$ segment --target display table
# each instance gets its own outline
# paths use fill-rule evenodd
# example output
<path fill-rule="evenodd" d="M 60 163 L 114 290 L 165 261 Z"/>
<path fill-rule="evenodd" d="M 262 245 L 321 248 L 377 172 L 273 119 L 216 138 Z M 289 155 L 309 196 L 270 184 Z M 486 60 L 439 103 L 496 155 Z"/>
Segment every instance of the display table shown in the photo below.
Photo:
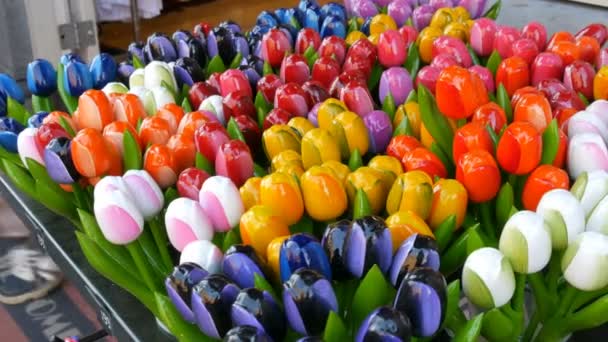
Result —
<path fill-rule="evenodd" d="M 106 330 L 120 341 L 174 341 L 172 337 L 168 335 L 157 325 L 154 317 L 144 306 L 128 293 L 98 274 L 89 264 L 82 252 L 75 237 L 74 231 L 75 227 L 67 220 L 51 212 L 40 204 L 17 190 L 4 175 L 0 175 L 0 192 L 21 220 L 33 233 L 38 243 L 51 257 L 55 261 L 71 282 L 83 293 L 87 300 L 97 313 L 98 318 Z"/>

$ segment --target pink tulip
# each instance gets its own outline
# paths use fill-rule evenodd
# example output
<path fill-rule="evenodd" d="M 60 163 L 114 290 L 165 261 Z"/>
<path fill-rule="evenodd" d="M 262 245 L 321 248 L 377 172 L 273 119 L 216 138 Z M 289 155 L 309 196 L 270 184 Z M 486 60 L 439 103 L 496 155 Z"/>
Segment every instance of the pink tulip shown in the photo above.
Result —
<path fill-rule="evenodd" d="M 212 240 L 214 232 L 211 222 L 203 210 L 198 201 L 182 197 L 174 200 L 169 204 L 165 214 L 165 224 L 169 240 L 176 249 L 181 252 L 190 242 L 198 240 Z"/>
<path fill-rule="evenodd" d="M 134 200 L 136 205 L 146 220 L 158 215 L 163 208 L 164 204 L 164 196 L 160 188 L 148 172 L 144 170 L 128 170 L 123 176 L 124 181 Z"/>
<path fill-rule="evenodd" d="M 233 92 L 237 91 L 241 92 L 250 97 L 253 96 L 251 87 L 248 79 L 244 72 L 240 70 L 236 69 L 228 69 L 221 74 L 219 79 L 221 94 L 224 97 Z"/>
<path fill-rule="evenodd" d="M 497 29 L 493 47 L 497 50 L 502 59 L 505 59 L 513 55 L 512 47 L 513 43 L 521 37 L 519 30 L 514 27 L 508 26 L 501 26 Z"/>
<path fill-rule="evenodd" d="M 283 109 L 294 115 L 305 117 L 309 110 L 309 106 L 306 94 L 299 85 L 292 83 L 288 83 L 281 86 L 276 90 L 274 101 L 274 107 Z"/>
<path fill-rule="evenodd" d="M 589 172 L 597 170 L 601 170 L 608 171 L 608 149 L 604 141 L 600 135 L 595 133 L 585 133 L 581 134 L 577 134 L 569 140 L 567 161 L 569 174 L 572 179 L 576 179 L 582 172 Z"/>
<path fill-rule="evenodd" d="M 556 79 L 561 80 L 563 75 L 564 67 L 563 63 L 561 59 L 557 54 L 550 52 L 542 52 L 535 58 L 531 68 L 532 78 L 532 85 L 537 86 L 541 81 L 551 79 Z"/>
<path fill-rule="evenodd" d="M 217 274 L 222 272 L 223 252 L 209 240 L 195 240 L 185 246 L 180 257 L 180 264 L 189 263 L 193 263 L 211 274 Z"/>
<path fill-rule="evenodd" d="M 565 68 L 563 82 L 566 87 L 578 93 L 582 93 L 587 99 L 593 99 L 593 84 L 595 75 L 595 71 L 592 65 L 584 61 L 576 60 Z"/>
<path fill-rule="evenodd" d="M 223 232 L 227 231 L 238 224 L 241 216 L 244 212 L 244 206 L 241 199 L 239 190 L 236 186 L 229 178 L 222 176 L 213 176 L 208 179 L 204 183 L 199 194 L 199 200 L 203 209 L 211 220 L 216 231 Z"/>
<path fill-rule="evenodd" d="M 367 85 L 357 81 L 351 81 L 345 85 L 341 92 L 340 96 L 340 100 L 343 101 L 350 110 L 356 113 L 360 116 L 363 116 L 370 112 L 374 110 L 374 103 L 371 95 L 368 90 Z"/>
<path fill-rule="evenodd" d="M 378 52 L 378 59 L 381 65 L 387 68 L 395 66 L 401 66 L 405 61 L 407 57 L 407 47 L 406 42 L 398 31 L 394 30 L 387 30 L 381 33 L 377 44 Z"/>
<path fill-rule="evenodd" d="M 431 66 L 425 66 L 421 68 L 416 77 L 415 84 L 416 89 L 421 83 L 427 88 L 435 95 L 435 91 L 436 83 L 438 79 L 441 72 L 441 69 Z"/>
<path fill-rule="evenodd" d="M 433 41 L 432 50 L 432 56 L 434 57 L 440 54 L 445 53 L 449 54 L 455 57 L 459 64 L 466 68 L 470 67 L 473 64 L 472 59 L 463 41 L 457 38 L 449 36 L 441 36 Z"/>
<path fill-rule="evenodd" d="M 596 113 L 585 110 L 577 113 L 573 116 L 572 116 L 568 122 L 568 134 L 570 138 L 580 134 L 592 133 L 597 134 L 602 137 L 603 141 L 608 141 L 608 127 L 600 118 Z"/>
<path fill-rule="evenodd" d="M 17 141 L 17 148 L 18 152 L 23 164 L 27 166 L 26 158 L 29 158 L 43 165 L 44 165 L 43 153 L 39 147 L 36 142 L 36 135 L 39 128 L 28 127 L 21 131 L 18 136 Z"/>
<path fill-rule="evenodd" d="M 118 176 L 105 176 L 95 185 L 93 195 L 94 200 L 100 199 L 107 195 L 109 192 L 118 190 L 124 193 L 129 197 L 132 202 L 134 201 L 132 196 L 126 183 L 122 177 Z"/>
<path fill-rule="evenodd" d="M 494 78 L 490 70 L 485 67 L 479 65 L 475 65 L 467 69 L 470 71 L 474 74 L 478 76 L 484 83 L 488 92 L 493 93 L 495 90 Z"/>
<path fill-rule="evenodd" d="M 458 61 L 454 55 L 446 53 L 441 53 L 439 54 L 433 58 L 430 65 L 438 68 L 442 70 L 447 67 L 453 65 L 462 66 Z"/>
<path fill-rule="evenodd" d="M 521 38 L 513 43 L 512 49 L 513 53 L 513 56 L 517 56 L 520 57 L 526 61 L 528 65 L 532 64 L 535 58 L 539 53 L 538 47 L 534 41 L 530 39 L 526 38 Z"/>
<path fill-rule="evenodd" d="M 126 245 L 136 240 L 143 231 L 144 219 L 137 207 L 133 202 L 130 195 L 120 190 L 117 189 L 104 192 L 103 196 L 98 196 L 94 202 L 94 211 L 97 222 L 104 236 L 109 242 L 119 245 Z"/>
<path fill-rule="evenodd" d="M 526 38 L 530 39 L 535 42 L 538 48 L 538 51 L 544 51 L 547 43 L 547 33 L 546 29 L 544 25 L 536 21 L 532 21 L 526 25 L 522 28 L 521 33 L 522 38 Z"/>
<path fill-rule="evenodd" d="M 599 119 L 603 121 L 606 126 L 608 127 L 608 100 L 606 100 L 600 99 L 595 101 L 589 105 L 585 110 L 594 113 Z"/>
<path fill-rule="evenodd" d="M 493 20 L 486 18 L 482 18 L 475 20 L 470 31 L 470 42 L 471 46 L 476 53 L 480 56 L 485 57 L 489 56 L 492 52 L 494 48 L 494 42 L 496 34 L 497 29 L 497 25 Z"/>
<path fill-rule="evenodd" d="M 596 67 L 598 70 L 602 68 L 603 66 L 607 66 L 608 64 L 608 47 L 606 48 L 604 48 L 599 51 L 596 61 Z"/>

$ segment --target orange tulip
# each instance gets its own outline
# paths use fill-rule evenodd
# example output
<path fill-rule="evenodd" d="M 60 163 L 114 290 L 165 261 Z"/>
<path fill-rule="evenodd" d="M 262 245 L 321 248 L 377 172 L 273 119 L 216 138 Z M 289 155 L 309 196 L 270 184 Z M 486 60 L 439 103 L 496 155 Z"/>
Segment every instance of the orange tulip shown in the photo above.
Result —
<path fill-rule="evenodd" d="M 114 113 L 110 101 L 103 91 L 92 89 L 84 92 L 78 99 L 78 111 L 76 119 L 77 125 L 80 129 L 87 128 L 93 128 L 99 131 L 103 130 L 104 127 L 114 121 Z"/>
<path fill-rule="evenodd" d="M 170 148 L 164 145 L 154 144 L 149 147 L 144 156 L 144 168 L 153 178 L 157 182 L 161 188 L 166 188 L 174 184 L 177 179 L 177 173 L 173 154 Z"/>
<path fill-rule="evenodd" d="M 71 142 L 71 152 L 74 165 L 77 171 L 83 176 L 88 178 L 99 177 L 106 174 L 110 168 L 112 161 L 112 157 L 101 132 L 92 128 L 85 128 L 78 132 Z"/>
<path fill-rule="evenodd" d="M 531 123 L 541 134 L 552 120 L 552 116 L 551 105 L 544 95 L 540 94 L 525 94 L 520 99 L 514 109 L 514 121 L 523 121 Z"/>
<path fill-rule="evenodd" d="M 177 173 L 179 173 L 184 170 L 195 165 L 196 149 L 193 137 L 185 134 L 176 134 L 171 137 L 167 143 L 167 147 L 172 151 L 174 159 Z"/>
<path fill-rule="evenodd" d="M 135 130 L 128 122 L 124 121 L 115 121 L 105 127 L 103 131 L 103 135 L 109 143 L 111 143 L 121 156 L 124 154 L 123 145 L 123 137 L 125 131 L 129 131 L 141 148 L 141 143 L 137 134 Z"/>
<path fill-rule="evenodd" d="M 526 174 L 532 171 L 540 162 L 542 151 L 542 138 L 539 132 L 531 123 L 524 121 L 517 121 L 509 125 L 504 132 L 497 146 L 497 158 L 500 165 L 504 170 L 510 173 L 520 175 Z"/>
<path fill-rule="evenodd" d="M 500 106 L 493 102 L 489 102 L 477 108 L 474 113 L 471 122 L 480 124 L 485 127 L 489 124 L 496 134 L 498 134 L 506 124 L 507 120 L 506 115 L 504 111 Z"/>
<path fill-rule="evenodd" d="M 496 72 L 496 84 L 503 84 L 509 96 L 513 96 L 515 91 L 530 84 L 530 72 L 528 64 L 523 58 L 516 56 L 507 58 L 501 62 Z"/>
<path fill-rule="evenodd" d="M 476 150 L 465 153 L 457 162 L 456 169 L 456 179 L 467 189 L 468 197 L 472 202 L 479 203 L 490 200 L 495 197 L 499 190 L 501 185 L 501 175 L 495 160 L 489 152 L 482 150 Z"/>
<path fill-rule="evenodd" d="M 535 211 L 538 204 L 543 195 L 547 192 L 554 189 L 569 189 L 569 177 L 566 171 L 557 167 L 550 165 L 541 165 L 533 171 L 527 179 L 523 189 L 522 198 L 522 202 L 525 209 Z"/>
<path fill-rule="evenodd" d="M 437 104 L 440 111 L 449 118 L 458 119 L 467 118 L 472 115 L 475 109 L 489 101 L 486 88 L 482 80 L 476 75 L 464 68 L 454 65 L 446 68 L 441 72 L 436 84 L 436 92 Z"/>
<path fill-rule="evenodd" d="M 414 212 L 409 210 L 400 210 L 389 216 L 386 220 L 387 226 L 391 234 L 393 251 L 394 253 L 398 249 L 407 238 L 414 234 L 419 234 L 428 236 L 434 238 L 434 235 L 427 223 Z"/>
<path fill-rule="evenodd" d="M 139 135 L 142 142 L 145 147 L 151 144 L 158 144 L 165 145 L 168 141 L 172 135 L 170 125 L 167 121 L 157 116 L 151 116 L 153 117 L 148 117 L 143 120 L 139 129 Z"/>
<path fill-rule="evenodd" d="M 143 105 L 137 95 L 131 94 L 116 94 L 111 97 L 113 112 L 116 120 L 129 122 L 133 127 L 137 127 L 140 120 L 143 120 L 147 115 Z"/>
<path fill-rule="evenodd" d="M 169 103 L 161 108 L 156 112 L 155 116 L 163 119 L 167 121 L 169 125 L 171 133 L 175 134 L 181 121 L 184 116 L 184 110 L 178 105 L 174 103 Z"/>

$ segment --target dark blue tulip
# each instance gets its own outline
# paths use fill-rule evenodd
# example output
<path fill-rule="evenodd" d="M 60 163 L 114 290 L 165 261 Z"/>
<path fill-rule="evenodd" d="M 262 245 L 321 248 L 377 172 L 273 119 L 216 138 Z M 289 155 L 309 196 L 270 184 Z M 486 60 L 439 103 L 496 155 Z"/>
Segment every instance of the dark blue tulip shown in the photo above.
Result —
<path fill-rule="evenodd" d="M 187 41 L 188 53 L 185 57 L 189 57 L 196 61 L 201 68 L 206 67 L 208 60 L 207 51 L 207 47 L 199 39 L 193 38 Z"/>
<path fill-rule="evenodd" d="M 430 268 L 421 267 L 415 269 L 406 275 L 402 282 L 396 295 L 393 307 L 409 317 L 412 324 L 413 335 L 417 337 L 430 337 L 438 331 L 444 319 L 447 299 L 446 281 L 442 274 L 437 271 Z"/>
<path fill-rule="evenodd" d="M 429 267 L 437 271 L 439 270 L 440 262 L 440 257 L 437 244 L 434 239 L 424 235 L 414 234 L 404 241 L 395 254 L 389 273 L 391 283 L 395 286 L 399 285 L 403 278 L 417 267 Z"/>
<path fill-rule="evenodd" d="M 320 32 L 321 37 L 324 38 L 331 36 L 337 36 L 345 40 L 347 29 L 344 20 L 337 16 L 332 15 L 328 15 L 323 21 Z"/>
<path fill-rule="evenodd" d="M 201 331 L 208 336 L 216 339 L 220 339 L 229 331 L 232 326 L 230 315 L 231 308 L 241 289 L 224 276 L 219 274 L 213 274 L 206 277 L 193 287 L 192 292 L 192 308 L 196 323 Z"/>
<path fill-rule="evenodd" d="M 4 73 L 0 73 L 0 90 L 4 91 L 4 93 L 17 101 L 22 104 L 26 103 L 25 102 L 25 95 L 22 89 L 12 77 Z"/>
<path fill-rule="evenodd" d="M 178 58 L 177 53 L 175 46 L 173 42 L 167 35 L 160 33 L 154 33 L 148 37 L 147 42 L 145 46 L 145 51 L 148 62 L 154 60 L 168 62 L 174 61 Z"/>
<path fill-rule="evenodd" d="M 60 63 L 64 65 L 64 66 L 68 64 L 68 62 L 73 61 L 77 61 L 81 63 L 85 63 L 83 59 L 78 55 L 74 53 L 66 53 L 60 57 Z"/>
<path fill-rule="evenodd" d="M 5 117 L 7 114 L 7 96 L 1 88 L 0 90 L 0 117 Z"/>
<path fill-rule="evenodd" d="M 12 153 L 18 153 L 17 145 L 17 141 L 18 135 L 24 128 L 20 123 L 11 118 L 3 117 L 5 118 L 0 119 L 0 145 L 6 150 Z"/>
<path fill-rule="evenodd" d="M 318 13 L 312 9 L 306 9 L 304 13 L 304 18 L 303 27 L 307 28 L 311 28 L 315 30 L 315 31 L 319 31 L 320 19 L 320 17 Z"/>
<path fill-rule="evenodd" d="M 224 274 L 242 288 L 255 287 L 255 275 L 256 273 L 264 279 L 264 274 L 262 270 L 262 263 L 252 247 L 248 245 L 239 245 L 232 245 L 225 253 L 222 267 Z"/>
<path fill-rule="evenodd" d="M 5 117 L 1 119 L 0 120 L 0 131 L 7 131 L 12 132 L 16 134 L 19 134 L 25 127 L 21 124 L 12 118 Z"/>
<path fill-rule="evenodd" d="M 127 55 L 128 59 L 132 64 L 133 58 L 133 56 L 137 56 L 137 57 L 142 63 L 146 63 L 146 58 L 144 53 L 144 49 L 145 45 L 143 43 L 139 42 L 134 42 L 130 43 L 127 49 Z"/>
<path fill-rule="evenodd" d="M 231 31 L 223 27 L 215 27 L 212 31 L 216 41 L 217 47 L 217 53 L 221 58 L 225 65 L 229 65 L 232 61 L 236 55 L 235 45 L 233 45 L 234 35 Z M 210 39 L 208 39 L 208 44 L 210 43 Z"/>
<path fill-rule="evenodd" d="M 250 52 L 250 56 L 254 56 L 259 58 L 260 60 L 261 58 L 261 45 L 262 37 L 263 36 L 250 34 L 248 38 L 248 43 Z"/>
<path fill-rule="evenodd" d="M 245 37 L 241 34 L 240 33 L 236 33 L 233 37 L 233 42 L 232 40 L 233 47 L 236 53 L 240 53 L 244 57 L 242 58 L 247 58 L 250 54 L 249 46 L 247 41 Z"/>
<path fill-rule="evenodd" d="M 286 332 L 285 319 L 284 315 L 279 306 L 268 292 L 260 290 L 256 288 L 250 288 L 241 290 L 231 308 L 231 317 L 233 325 L 237 326 L 244 325 L 249 325 L 261 330 L 271 337 L 275 341 L 282 341 Z"/>
<path fill-rule="evenodd" d="M 187 40 L 176 40 L 174 41 L 176 48 L 176 50 L 178 58 L 189 57 L 190 53 L 190 50 L 188 45 Z"/>
<path fill-rule="evenodd" d="M 348 220 L 343 220 L 330 224 L 325 231 L 322 240 L 322 245 L 329 259 L 333 277 L 337 280 L 341 280 L 346 279 L 352 276 L 346 266 L 346 252 L 347 242 L 351 229 L 352 222 Z"/>
<path fill-rule="evenodd" d="M 261 58 L 254 55 L 250 55 L 247 59 L 247 64 L 253 68 L 259 75 L 262 75 L 263 73 L 264 60 Z"/>
<path fill-rule="evenodd" d="M 56 72 L 52 64 L 48 60 L 42 59 L 36 59 L 27 65 L 27 72 L 26 76 L 28 89 L 32 94 L 43 97 L 48 97 L 56 91 L 57 87 L 57 78 Z"/>
<path fill-rule="evenodd" d="M 247 77 L 251 87 L 254 93 L 258 92 L 257 91 L 257 83 L 261 77 L 259 73 L 255 70 L 255 68 L 250 65 L 241 65 L 240 67 L 239 65 L 239 70 L 243 71 L 244 73 Z"/>
<path fill-rule="evenodd" d="M 165 287 L 169 297 L 177 310 L 185 320 L 194 324 L 195 318 L 192 309 L 191 302 L 193 287 L 207 276 L 208 272 L 201 268 L 197 265 L 192 263 L 184 263 L 175 267 L 171 275 L 166 278 L 165 283 Z"/>
<path fill-rule="evenodd" d="M 268 32 L 274 27 L 278 25 L 278 24 L 273 26 L 267 25 L 258 25 L 254 26 L 250 32 L 249 36 L 259 36 L 259 38 L 260 40 L 262 36 Z"/>
<path fill-rule="evenodd" d="M 338 302 L 330 282 L 314 269 L 301 268 L 292 274 L 288 281 L 283 284 L 283 300 L 286 316 L 291 327 L 297 332 L 304 335 L 319 335 L 323 333 L 330 311 L 338 312 Z"/>
<path fill-rule="evenodd" d="M 45 117 L 49 115 L 49 113 L 47 112 L 42 111 L 36 113 L 29 118 L 28 119 L 27 123 L 27 127 L 35 128 L 39 128 L 42 124 Z"/>
<path fill-rule="evenodd" d="M 218 52 L 217 38 L 213 30 L 211 30 L 208 35 L 207 38 L 207 53 L 210 59 L 211 59 L 217 55 L 218 55 L 219 51 Z"/>
<path fill-rule="evenodd" d="M 369 36 L 370 32 L 370 28 L 371 22 L 372 17 L 370 17 L 365 20 L 360 29 L 360 31 L 366 35 L 367 36 Z"/>
<path fill-rule="evenodd" d="M 302 11 L 306 11 L 307 9 L 311 9 L 315 11 L 320 12 L 320 7 L 317 1 L 315 0 L 301 0 L 298 5 L 298 8 Z"/>
<path fill-rule="evenodd" d="M 285 240 L 281 246 L 279 257 L 279 263 L 281 282 L 287 281 L 294 272 L 301 268 L 310 268 L 316 270 L 329 280 L 332 280 L 331 267 L 328 258 L 324 251 L 322 246 L 314 236 L 307 234 L 299 233 L 291 236 Z"/>
<path fill-rule="evenodd" d="M 262 26 L 273 27 L 278 25 L 279 21 L 275 13 L 270 12 L 265 10 L 265 11 L 260 12 L 256 20 L 256 25 L 258 26 Z"/>
<path fill-rule="evenodd" d="M 68 62 L 64 70 L 64 84 L 66 92 L 72 96 L 77 97 L 79 96 L 87 90 L 93 88 L 93 81 L 92 76 L 87 65 L 74 60 L 69 62 Z"/>
<path fill-rule="evenodd" d="M 411 340 L 412 331 L 410 321 L 408 317 L 396 309 L 389 307 L 380 307 L 367 316 L 359 328 L 354 342 L 374 341 L 391 342 L 407 342 Z"/>
<path fill-rule="evenodd" d="M 176 61 L 175 66 L 183 69 L 188 75 L 192 82 L 187 84 L 191 87 L 194 82 L 201 82 L 205 81 L 205 75 L 203 70 L 200 65 L 195 59 L 186 57 L 185 58 L 181 58 Z M 180 90 L 183 84 L 183 83 L 179 84 L 178 83 Z"/>
<path fill-rule="evenodd" d="M 122 83 L 125 84 L 129 84 L 129 79 L 131 75 L 135 70 L 134 66 L 128 62 L 127 61 L 123 61 L 118 65 L 117 72 L 117 81 Z"/>
<path fill-rule="evenodd" d="M 345 9 L 343 5 L 335 2 L 331 2 L 326 4 L 321 7 L 321 16 L 323 19 L 330 15 L 332 15 L 338 17 L 343 21 L 347 21 L 346 13 Z"/>
<path fill-rule="evenodd" d="M 272 342 L 272 340 L 264 331 L 257 328 L 253 326 L 247 325 L 240 325 L 242 326 L 237 326 L 228 331 L 223 340 L 225 342 Z"/>
<path fill-rule="evenodd" d="M 229 20 L 227 21 L 221 22 L 218 26 L 224 27 L 233 33 L 241 33 L 241 28 L 239 24 L 233 21 Z"/>
<path fill-rule="evenodd" d="M 106 53 L 101 53 L 93 58 L 91 62 L 89 67 L 93 81 L 93 87 L 96 89 L 102 89 L 107 83 L 116 81 L 117 65 L 113 57 Z"/>
<path fill-rule="evenodd" d="M 57 137 L 50 141 L 45 148 L 44 153 L 44 160 L 47 171 L 51 179 L 59 184 L 71 184 L 75 182 L 79 179 L 79 174 L 76 169 L 73 162 L 70 148 L 71 144 L 71 140 L 66 137 Z"/>
<path fill-rule="evenodd" d="M 301 24 L 298 19 L 297 12 L 298 10 L 295 8 L 280 8 L 274 11 L 278 19 L 280 24 L 286 24 L 296 28 L 300 28 Z"/>

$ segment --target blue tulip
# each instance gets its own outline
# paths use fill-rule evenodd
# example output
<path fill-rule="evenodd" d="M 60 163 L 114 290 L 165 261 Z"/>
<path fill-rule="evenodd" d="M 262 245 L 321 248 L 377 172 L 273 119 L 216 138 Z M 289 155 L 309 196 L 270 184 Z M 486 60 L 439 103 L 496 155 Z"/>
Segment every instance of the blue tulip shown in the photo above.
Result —
<path fill-rule="evenodd" d="M 298 10 L 295 8 L 280 8 L 275 10 L 275 14 L 281 24 L 286 24 L 294 27 L 297 28 L 301 27 L 301 23 L 299 22 L 297 12 Z"/>
<path fill-rule="evenodd" d="M 324 38 L 331 36 L 337 36 L 345 40 L 347 29 L 344 20 L 337 16 L 332 15 L 328 15 L 323 21 L 320 32 L 321 37 Z"/>
<path fill-rule="evenodd" d="M 188 54 L 183 57 L 187 57 L 191 58 L 198 63 L 198 65 L 202 68 L 206 66 L 208 61 L 207 48 L 205 44 L 200 40 L 195 38 L 191 38 L 186 42 L 188 50 Z"/>
<path fill-rule="evenodd" d="M 317 12 L 318 14 L 320 11 L 320 7 L 317 1 L 315 0 L 301 0 L 298 5 L 298 8 L 302 11 L 306 11 L 307 9 L 311 9 Z"/>
<path fill-rule="evenodd" d="M 4 91 L 4 93 L 17 101 L 22 104 L 26 103 L 25 102 L 25 95 L 22 89 L 12 77 L 4 73 L 0 73 L 0 90 Z"/>
<path fill-rule="evenodd" d="M 361 32 L 368 36 L 370 35 L 370 28 L 372 17 L 370 17 L 365 20 L 360 29 Z"/>
<path fill-rule="evenodd" d="M 341 4 L 333 2 L 330 2 L 321 7 L 321 16 L 323 19 L 330 15 L 332 15 L 338 17 L 343 21 L 347 21 L 346 12 L 344 6 Z"/>
<path fill-rule="evenodd" d="M 246 58 L 250 55 L 250 51 L 248 43 L 246 39 L 242 34 L 238 33 L 234 35 L 232 43 L 234 49 L 236 53 L 241 53 L 242 57 Z"/>
<path fill-rule="evenodd" d="M 261 58 L 253 54 L 251 54 L 247 59 L 247 64 L 253 68 L 257 73 L 257 74 L 262 75 L 263 73 L 264 60 Z"/>
<path fill-rule="evenodd" d="M 135 70 L 134 66 L 128 62 L 127 61 L 123 61 L 118 65 L 117 72 L 117 81 L 122 83 L 125 84 L 129 84 L 129 79 L 131 75 Z"/>
<path fill-rule="evenodd" d="M 64 65 L 64 66 L 68 64 L 68 62 L 73 61 L 77 61 L 81 63 L 85 63 L 83 59 L 78 55 L 74 53 L 66 53 L 60 57 L 60 63 Z"/>
<path fill-rule="evenodd" d="M 428 267 L 438 271 L 440 266 L 440 257 L 437 244 L 434 239 L 423 235 L 414 234 L 405 240 L 394 255 L 392 264 L 389 273 L 391 283 L 395 286 L 399 285 L 403 278 L 417 267 Z"/>
<path fill-rule="evenodd" d="M 232 306 L 235 301 L 240 290 L 238 286 L 232 283 L 229 279 L 222 275 L 218 274 L 212 274 L 201 280 L 192 290 L 192 308 L 196 323 L 201 331 L 208 336 L 216 339 L 220 339 L 229 331 L 232 326 L 230 315 Z"/>
<path fill-rule="evenodd" d="M 222 267 L 224 274 L 242 288 L 255 287 L 255 274 L 264 278 L 264 275 L 262 269 L 262 263 L 252 247 L 248 245 L 233 245 L 225 253 Z"/>
<path fill-rule="evenodd" d="M 304 11 L 304 19 L 303 26 L 306 28 L 311 28 L 315 30 L 315 31 L 319 31 L 320 17 L 318 13 L 312 9 L 309 8 Z"/>
<path fill-rule="evenodd" d="M 154 60 L 167 62 L 175 61 L 178 56 L 173 42 L 167 35 L 160 33 L 155 33 L 148 37 L 145 47 L 145 54 L 147 62 L 153 61 Z"/>
<path fill-rule="evenodd" d="M 93 88 L 93 81 L 92 76 L 87 65 L 75 60 L 73 60 L 68 62 L 64 70 L 64 84 L 66 92 L 70 95 L 75 97 L 79 96 L 87 90 Z"/>
<path fill-rule="evenodd" d="M 272 342 L 272 339 L 262 330 L 250 325 L 240 325 L 233 328 L 227 332 L 223 340 L 225 342 Z"/>
<path fill-rule="evenodd" d="M 32 94 L 43 97 L 48 97 L 56 91 L 57 87 L 57 77 L 55 69 L 49 61 L 44 59 L 36 59 L 28 64 L 26 76 L 28 89 Z"/>
<path fill-rule="evenodd" d="M 4 117 L 0 119 L 0 146 L 6 150 L 12 153 L 18 153 L 17 145 L 17 141 L 18 135 L 24 128 L 20 123 L 11 118 Z"/>
<path fill-rule="evenodd" d="M 102 89 L 107 83 L 115 81 L 117 72 L 117 66 L 116 62 L 112 56 L 106 53 L 101 53 L 93 58 L 90 64 L 89 68 L 93 81 L 93 87 L 96 89 Z"/>
<path fill-rule="evenodd" d="M 1 89 L 0 90 L 0 117 L 5 117 L 7 114 L 7 96 L 5 92 Z"/>
<path fill-rule="evenodd" d="M 354 340 L 355 342 L 374 341 L 394 341 L 410 341 L 412 333 L 411 330 L 411 324 L 408 317 L 396 309 L 389 307 L 380 307 L 367 316 L 361 325 Z"/>
<path fill-rule="evenodd" d="M 263 291 L 256 288 L 250 288 L 241 290 L 231 308 L 231 317 L 233 325 L 237 326 L 242 325 L 252 325 L 268 334 L 274 341 L 282 341 L 286 333 L 285 318 L 281 308 L 267 291 Z"/>
<path fill-rule="evenodd" d="M 273 27 L 278 25 L 279 21 L 277 17 L 274 13 L 267 11 L 261 11 L 256 20 L 256 26 L 262 26 Z"/>
<path fill-rule="evenodd" d="M 287 281 L 294 272 L 301 268 L 308 268 L 313 269 L 319 272 L 328 280 L 332 279 L 331 267 L 327 256 L 324 251 L 322 246 L 314 236 L 306 234 L 300 233 L 291 236 L 285 240 L 281 246 L 279 257 L 279 263 L 281 282 Z"/>
<path fill-rule="evenodd" d="M 227 29 L 233 33 L 241 33 L 241 28 L 239 24 L 233 21 L 228 20 L 221 23 L 217 26 L 223 27 Z"/>
<path fill-rule="evenodd" d="M 42 124 L 45 117 L 49 115 L 49 113 L 47 112 L 42 111 L 36 113 L 29 118 L 27 122 L 27 127 L 35 128 L 39 128 Z"/>
<path fill-rule="evenodd" d="M 250 32 L 249 36 L 251 37 L 253 36 L 257 36 L 260 40 L 262 36 L 268 32 L 274 27 L 278 25 L 278 22 L 277 25 L 272 26 L 268 25 L 258 25 L 254 26 Z"/>
<path fill-rule="evenodd" d="M 174 32 L 171 38 L 176 44 L 180 41 L 186 41 L 186 42 L 191 38 L 193 38 L 193 34 L 186 30 L 178 30 Z"/>
<path fill-rule="evenodd" d="M 144 49 L 145 45 L 143 43 L 139 42 L 133 42 L 131 43 L 130 43 L 127 49 L 127 55 L 128 59 L 131 63 L 132 65 L 133 57 L 134 56 L 136 56 L 139 60 L 140 62 L 145 63 L 146 59 L 144 53 Z"/>
<path fill-rule="evenodd" d="M 254 67 L 250 65 L 241 65 L 240 67 L 239 65 L 239 70 L 243 71 L 247 78 L 254 93 L 258 92 L 257 91 L 257 83 L 261 77 L 260 74 L 262 73 L 258 73 Z"/>
<path fill-rule="evenodd" d="M 195 319 L 191 303 L 193 287 L 207 276 L 208 272 L 197 265 L 193 263 L 184 263 L 175 267 L 171 275 L 166 278 L 165 283 L 165 287 L 169 297 L 177 310 L 186 321 L 194 323 Z"/>

